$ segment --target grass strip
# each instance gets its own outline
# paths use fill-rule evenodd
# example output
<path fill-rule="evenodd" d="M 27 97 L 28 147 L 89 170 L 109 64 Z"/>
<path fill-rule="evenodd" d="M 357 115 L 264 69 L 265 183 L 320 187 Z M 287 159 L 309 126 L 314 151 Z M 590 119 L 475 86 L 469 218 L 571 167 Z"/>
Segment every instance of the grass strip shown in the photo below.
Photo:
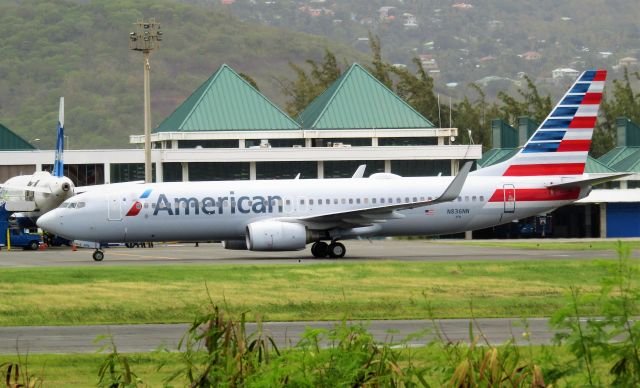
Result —
<path fill-rule="evenodd" d="M 390 319 L 429 318 L 428 305 L 436 318 L 477 317 L 529 317 L 548 316 L 564 304 L 568 285 L 577 285 L 587 294 L 596 292 L 602 276 L 615 267 L 615 260 L 591 260 L 499 261 L 440 263 L 414 262 L 368 262 L 246 266 L 228 265 L 193 266 L 74 267 L 24 268 L 4 269 L 0 274 L 0 325 L 62 325 L 189 322 L 208 303 L 207 286 L 213 300 L 232 313 L 249 312 L 248 317 L 259 312 L 264 320 L 282 321 L 297 320 Z M 594 306 L 585 305 L 585 313 L 596 311 Z M 469 306 L 473 303 L 473 315 Z"/>
<path fill-rule="evenodd" d="M 473 246 L 499 248 L 511 248 L 531 250 L 566 250 L 587 251 L 591 250 L 596 251 L 615 251 L 618 246 L 618 241 L 609 240 L 603 241 L 557 241 L 547 239 L 543 240 L 523 241 L 505 241 L 473 240 L 466 241 L 454 240 L 456 241 L 442 239 L 440 240 L 431 240 L 426 243 L 441 244 L 456 244 L 468 246 Z M 640 241 L 636 240 L 628 240 L 623 242 L 633 250 L 640 249 Z"/>

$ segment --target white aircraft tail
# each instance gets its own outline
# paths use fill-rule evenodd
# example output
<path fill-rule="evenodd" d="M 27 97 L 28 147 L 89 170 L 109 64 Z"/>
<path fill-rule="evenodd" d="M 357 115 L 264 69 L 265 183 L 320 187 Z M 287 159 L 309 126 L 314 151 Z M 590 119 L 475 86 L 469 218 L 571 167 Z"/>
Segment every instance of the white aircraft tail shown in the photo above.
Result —
<path fill-rule="evenodd" d="M 606 70 L 591 70 L 584 71 L 547 117 L 520 151 L 509 160 L 477 171 L 476 175 L 529 176 L 544 176 L 551 175 L 574 176 L 583 174 L 602 97 L 606 76 Z"/>

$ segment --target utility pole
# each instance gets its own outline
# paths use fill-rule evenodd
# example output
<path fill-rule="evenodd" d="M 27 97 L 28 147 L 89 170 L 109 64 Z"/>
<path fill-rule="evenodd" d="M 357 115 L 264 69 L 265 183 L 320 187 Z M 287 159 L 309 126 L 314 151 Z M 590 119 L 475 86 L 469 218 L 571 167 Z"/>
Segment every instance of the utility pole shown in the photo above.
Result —
<path fill-rule="evenodd" d="M 152 182 L 151 145 L 150 135 L 151 127 L 150 86 L 150 67 L 149 58 L 152 50 L 159 48 L 159 42 L 162 41 L 162 32 L 160 29 L 160 24 L 156 22 L 155 18 L 151 18 L 146 21 L 143 19 L 139 19 L 134 24 L 136 27 L 136 31 L 130 33 L 129 49 L 143 52 L 144 84 L 144 122 L 145 144 L 145 182 L 148 183 Z"/>

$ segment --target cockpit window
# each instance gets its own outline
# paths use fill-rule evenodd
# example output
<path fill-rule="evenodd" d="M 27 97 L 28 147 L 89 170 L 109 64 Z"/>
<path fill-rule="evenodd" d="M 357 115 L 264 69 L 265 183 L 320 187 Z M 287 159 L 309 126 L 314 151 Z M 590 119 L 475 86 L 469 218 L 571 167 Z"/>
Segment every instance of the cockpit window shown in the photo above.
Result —
<path fill-rule="evenodd" d="M 66 208 L 70 205 L 69 204 L 68 202 L 64 202 L 58 206 L 60 207 L 58 208 Z"/>
<path fill-rule="evenodd" d="M 79 209 L 80 208 L 84 208 L 86 204 L 85 202 L 78 202 L 76 207 Z"/>
<path fill-rule="evenodd" d="M 68 207 L 71 208 L 76 208 L 76 204 L 77 203 L 73 202 L 71 203 L 70 203 Z"/>

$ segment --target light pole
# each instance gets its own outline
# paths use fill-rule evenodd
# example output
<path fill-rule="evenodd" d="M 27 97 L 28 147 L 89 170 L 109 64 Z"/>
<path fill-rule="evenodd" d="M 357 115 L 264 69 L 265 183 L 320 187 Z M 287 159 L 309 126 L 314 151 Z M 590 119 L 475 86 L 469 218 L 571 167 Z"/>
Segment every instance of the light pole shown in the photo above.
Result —
<path fill-rule="evenodd" d="M 159 48 L 159 42 L 162 41 L 162 32 L 160 29 L 160 24 L 156 22 L 155 18 L 151 18 L 146 21 L 143 19 L 139 19 L 134 24 L 136 27 L 136 31 L 130 33 L 129 49 L 143 52 L 144 80 L 144 119 L 145 141 L 145 182 L 149 184 L 152 180 L 151 155 L 151 147 L 150 134 L 151 126 L 150 103 L 150 89 L 149 74 L 150 70 L 149 57 L 152 50 Z"/>

